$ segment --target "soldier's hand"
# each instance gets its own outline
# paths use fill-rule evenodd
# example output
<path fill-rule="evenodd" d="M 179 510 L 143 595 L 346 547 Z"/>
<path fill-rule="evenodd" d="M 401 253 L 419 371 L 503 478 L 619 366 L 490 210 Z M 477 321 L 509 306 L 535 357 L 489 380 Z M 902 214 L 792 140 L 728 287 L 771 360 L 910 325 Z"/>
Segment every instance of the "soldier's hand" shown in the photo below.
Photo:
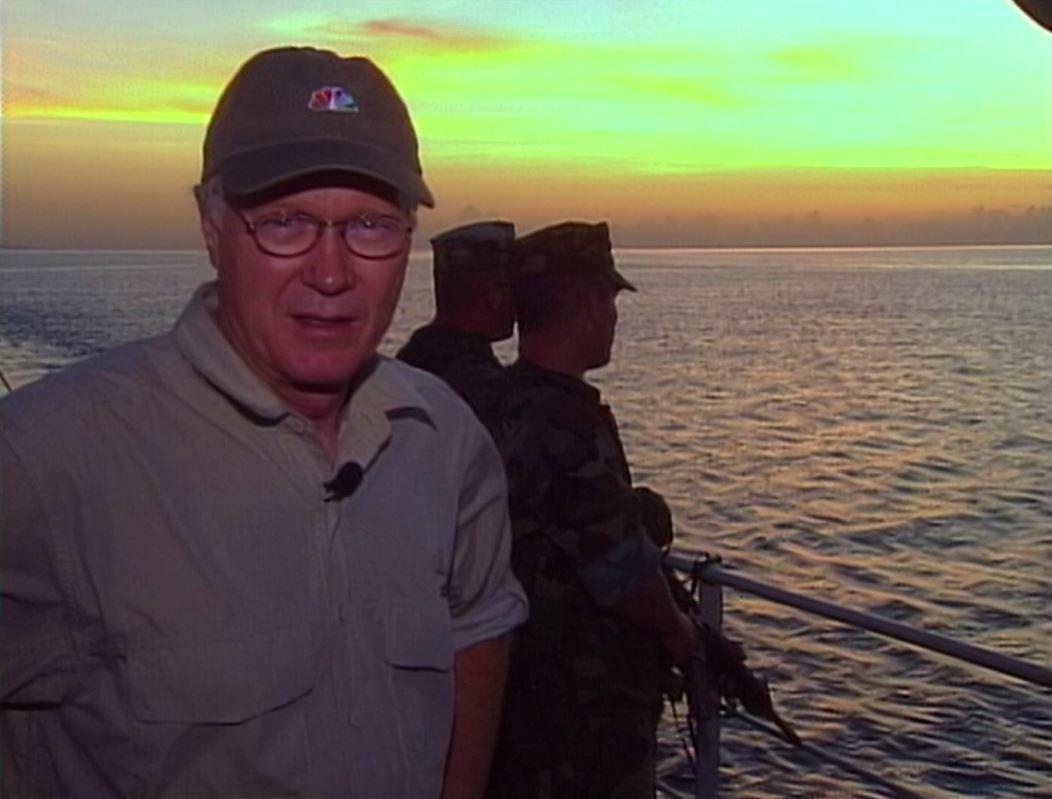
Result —
<path fill-rule="evenodd" d="M 673 663 L 678 664 L 686 663 L 695 651 L 698 644 L 698 635 L 696 627 L 688 615 L 677 610 L 676 629 L 661 638 L 661 642 Z"/>
<path fill-rule="evenodd" d="M 661 495 L 645 486 L 640 486 L 633 489 L 638 500 L 643 525 L 649 538 L 661 549 L 665 549 L 672 544 L 674 535 L 673 524 L 671 512 L 666 502 Z"/>

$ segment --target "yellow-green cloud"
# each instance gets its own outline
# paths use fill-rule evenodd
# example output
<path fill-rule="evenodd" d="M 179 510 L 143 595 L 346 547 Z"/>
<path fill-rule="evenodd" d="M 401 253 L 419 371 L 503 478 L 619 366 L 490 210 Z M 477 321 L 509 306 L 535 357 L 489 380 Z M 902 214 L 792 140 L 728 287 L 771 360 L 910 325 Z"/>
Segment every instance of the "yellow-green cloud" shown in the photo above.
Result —
<path fill-rule="evenodd" d="M 904 56 L 924 48 L 925 43 L 900 37 L 849 36 L 835 41 L 814 41 L 773 49 L 768 55 L 773 67 L 771 78 L 778 83 L 817 83 L 830 85 L 876 81 L 898 71 L 897 64 Z"/>

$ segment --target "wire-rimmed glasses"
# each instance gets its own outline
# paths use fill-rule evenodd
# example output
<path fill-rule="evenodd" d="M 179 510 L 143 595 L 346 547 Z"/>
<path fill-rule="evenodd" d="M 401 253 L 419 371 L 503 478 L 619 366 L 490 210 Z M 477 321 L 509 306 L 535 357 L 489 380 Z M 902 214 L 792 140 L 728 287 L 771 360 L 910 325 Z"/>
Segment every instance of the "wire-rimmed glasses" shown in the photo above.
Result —
<path fill-rule="evenodd" d="M 277 257 L 294 257 L 304 254 L 313 248 L 320 239 L 324 228 L 336 228 L 349 251 L 363 258 L 379 260 L 397 255 L 405 247 L 412 228 L 412 223 L 398 216 L 386 214 L 361 214 L 341 221 L 323 220 L 303 212 L 268 214 L 252 220 L 237 212 L 261 252 Z"/>

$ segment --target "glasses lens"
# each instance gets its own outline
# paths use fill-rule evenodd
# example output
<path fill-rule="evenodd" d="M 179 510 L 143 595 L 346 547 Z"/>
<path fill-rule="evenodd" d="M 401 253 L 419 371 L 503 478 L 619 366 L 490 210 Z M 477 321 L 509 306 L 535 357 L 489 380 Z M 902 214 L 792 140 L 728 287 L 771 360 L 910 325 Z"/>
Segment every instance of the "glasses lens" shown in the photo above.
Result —
<path fill-rule="evenodd" d="M 347 222 L 344 233 L 347 245 L 353 252 L 365 257 L 380 258 L 392 255 L 400 251 L 404 245 L 410 224 L 398 217 L 385 215 L 380 216 L 362 216 Z"/>
<path fill-rule="evenodd" d="M 298 215 L 292 216 L 279 215 L 261 218 L 254 223 L 254 234 L 260 247 L 273 255 L 295 255 L 306 251 L 313 245 L 318 236 L 320 225 L 319 221 L 306 215 Z"/>

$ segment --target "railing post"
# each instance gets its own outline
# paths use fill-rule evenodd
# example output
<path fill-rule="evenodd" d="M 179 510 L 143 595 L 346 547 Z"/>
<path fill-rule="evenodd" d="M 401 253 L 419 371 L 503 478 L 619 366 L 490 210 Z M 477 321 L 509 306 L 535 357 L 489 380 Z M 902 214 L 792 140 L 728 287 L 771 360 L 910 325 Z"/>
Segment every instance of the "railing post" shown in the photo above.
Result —
<path fill-rule="evenodd" d="M 717 799 L 719 790 L 720 739 L 719 696 L 717 686 L 711 684 L 704 669 L 698 669 L 692 687 L 696 721 L 694 746 L 695 758 L 695 799 Z M 713 629 L 720 629 L 722 625 L 723 609 L 723 597 L 722 586 L 700 580 L 698 586 L 700 607 L 699 620 Z"/>

